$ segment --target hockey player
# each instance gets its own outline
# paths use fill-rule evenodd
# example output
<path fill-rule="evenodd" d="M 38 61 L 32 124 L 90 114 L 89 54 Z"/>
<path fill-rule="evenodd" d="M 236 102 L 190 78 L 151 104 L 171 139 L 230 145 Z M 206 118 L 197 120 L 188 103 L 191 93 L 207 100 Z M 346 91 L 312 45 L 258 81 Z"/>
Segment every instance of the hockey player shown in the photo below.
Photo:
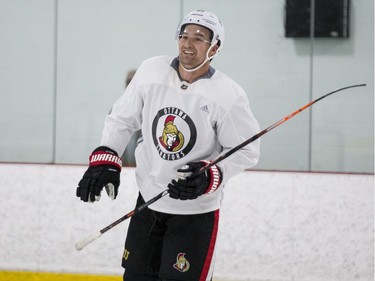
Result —
<path fill-rule="evenodd" d="M 137 146 L 135 154 L 137 163 L 136 172 L 137 184 L 139 188 L 138 206 L 168 188 L 169 195 L 162 198 L 131 218 L 121 264 L 125 268 L 124 281 L 189 280 L 212 280 L 215 249 L 219 220 L 219 214 L 225 183 L 232 177 L 244 170 L 257 164 L 259 153 L 259 140 L 252 143 L 221 162 L 195 177 L 190 176 L 212 160 L 259 132 L 259 126 L 251 111 L 246 94 L 240 86 L 227 76 L 210 65 L 213 58 L 223 49 L 224 39 L 224 28 L 218 17 L 208 11 L 197 10 L 188 14 L 181 22 L 177 31 L 178 57 L 158 56 L 143 61 L 125 92 L 113 106 L 112 112 L 106 118 L 100 146 L 94 150 L 90 157 L 89 166 L 78 186 L 76 194 L 84 202 L 99 200 L 103 186 L 111 198 L 116 198 L 120 181 L 121 164 L 118 155 L 122 154 L 133 132 L 140 129 L 143 135 Z"/>

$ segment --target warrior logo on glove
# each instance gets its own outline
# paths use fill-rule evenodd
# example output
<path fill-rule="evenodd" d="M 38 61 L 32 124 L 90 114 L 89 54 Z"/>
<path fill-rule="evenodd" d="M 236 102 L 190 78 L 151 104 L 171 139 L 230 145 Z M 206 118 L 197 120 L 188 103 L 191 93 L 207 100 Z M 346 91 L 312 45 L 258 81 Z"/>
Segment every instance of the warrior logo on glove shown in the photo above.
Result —
<path fill-rule="evenodd" d="M 111 164 L 117 166 L 120 170 L 122 166 L 122 162 L 121 158 L 114 154 L 111 154 L 107 152 L 98 151 L 100 152 L 96 152 L 91 155 L 90 156 L 90 160 L 89 162 L 90 166 L 100 165 L 107 164 Z"/>
<path fill-rule="evenodd" d="M 99 201 L 101 196 L 101 192 L 104 187 L 108 195 L 111 199 L 116 199 L 118 192 L 118 188 L 120 184 L 120 174 L 122 166 L 122 162 L 121 159 L 116 152 L 108 147 L 100 146 L 92 152 L 89 158 L 89 166 L 79 183 L 75 195 L 85 202 L 90 202 Z"/>

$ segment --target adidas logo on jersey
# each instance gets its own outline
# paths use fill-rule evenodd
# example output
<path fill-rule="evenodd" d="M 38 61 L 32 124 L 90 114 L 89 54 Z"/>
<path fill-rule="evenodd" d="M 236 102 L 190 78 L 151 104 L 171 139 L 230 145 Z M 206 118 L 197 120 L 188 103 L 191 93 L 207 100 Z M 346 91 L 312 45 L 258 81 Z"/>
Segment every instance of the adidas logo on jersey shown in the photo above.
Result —
<path fill-rule="evenodd" d="M 208 113 L 209 113 L 209 110 L 207 105 L 205 105 L 200 108 L 200 109 L 205 112 Z"/>

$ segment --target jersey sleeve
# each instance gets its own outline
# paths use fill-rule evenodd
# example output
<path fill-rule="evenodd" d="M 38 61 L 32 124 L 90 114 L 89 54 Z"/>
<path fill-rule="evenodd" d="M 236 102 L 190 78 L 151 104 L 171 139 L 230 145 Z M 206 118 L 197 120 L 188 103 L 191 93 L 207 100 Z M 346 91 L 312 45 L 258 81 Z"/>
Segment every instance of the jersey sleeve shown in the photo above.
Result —
<path fill-rule="evenodd" d="M 256 134 L 260 131 L 259 125 L 251 110 L 246 94 L 244 92 L 234 101 L 223 118 L 218 124 L 217 134 L 219 142 L 223 150 L 221 155 L 227 152 L 234 147 L 242 143 Z M 255 166 L 258 162 L 260 154 L 260 139 L 258 139 L 233 154 L 218 164 L 222 169 L 224 177 L 224 183 L 232 177 L 245 170 Z"/>
<path fill-rule="evenodd" d="M 120 155 L 122 155 L 133 133 L 137 130 L 141 128 L 142 110 L 142 97 L 139 90 L 139 85 L 142 73 L 142 64 L 138 69 L 132 80 L 126 89 L 123 95 L 115 102 L 109 115 L 106 116 L 100 144 L 112 148 Z"/>

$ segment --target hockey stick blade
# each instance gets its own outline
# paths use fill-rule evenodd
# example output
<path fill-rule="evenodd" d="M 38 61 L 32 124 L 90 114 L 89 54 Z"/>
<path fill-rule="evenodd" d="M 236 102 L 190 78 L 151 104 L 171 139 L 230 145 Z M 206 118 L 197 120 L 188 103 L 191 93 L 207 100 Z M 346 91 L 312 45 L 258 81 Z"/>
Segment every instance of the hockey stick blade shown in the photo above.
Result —
<path fill-rule="evenodd" d="M 190 177 L 197 176 L 228 157 L 242 148 L 258 139 L 263 135 L 267 133 L 290 119 L 304 110 L 310 107 L 314 104 L 323 99 L 333 94 L 350 88 L 366 86 L 366 84 L 357 84 L 337 89 L 322 96 L 312 101 L 298 109 L 289 115 L 271 125 L 245 141 L 218 157 L 207 165 L 203 167 L 198 171 Z M 169 190 L 167 189 L 141 205 L 137 208 L 130 212 L 111 224 L 104 228 L 98 232 L 91 235 L 81 241 L 76 243 L 75 246 L 77 250 L 81 250 L 87 245 L 100 237 L 104 233 L 120 223 L 136 214 L 144 209 L 151 204 L 155 202 L 169 193 Z"/>

